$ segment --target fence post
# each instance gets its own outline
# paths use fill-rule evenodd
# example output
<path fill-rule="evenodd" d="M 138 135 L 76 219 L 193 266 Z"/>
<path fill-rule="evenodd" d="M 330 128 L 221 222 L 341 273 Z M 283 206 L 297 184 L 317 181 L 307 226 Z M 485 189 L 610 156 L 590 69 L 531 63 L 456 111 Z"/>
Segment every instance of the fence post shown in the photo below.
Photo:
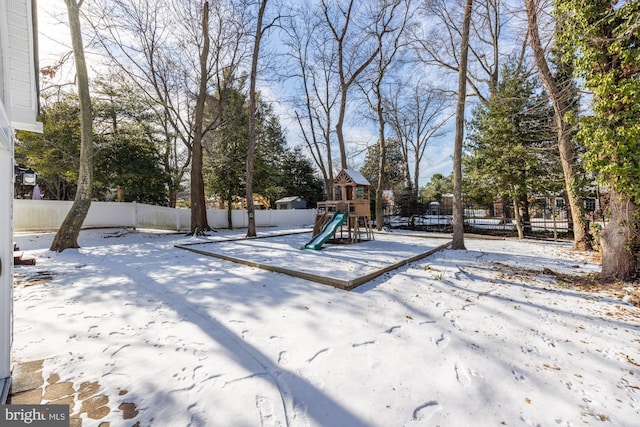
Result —
<path fill-rule="evenodd" d="M 132 202 L 133 212 L 133 226 L 134 230 L 138 228 L 138 214 L 137 205 L 135 201 Z"/>

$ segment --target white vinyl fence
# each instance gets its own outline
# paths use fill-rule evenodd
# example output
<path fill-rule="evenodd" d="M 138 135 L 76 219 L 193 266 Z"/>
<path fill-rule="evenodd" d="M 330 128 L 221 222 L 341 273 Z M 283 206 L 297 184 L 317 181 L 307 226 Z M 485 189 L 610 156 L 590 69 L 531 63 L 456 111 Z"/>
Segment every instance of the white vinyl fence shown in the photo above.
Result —
<path fill-rule="evenodd" d="M 126 227 L 184 231 L 190 229 L 190 209 L 179 209 L 135 203 L 99 202 L 92 202 L 90 209 L 83 224 L 83 228 L 118 227 Z M 14 199 L 13 213 L 14 231 L 49 231 L 58 229 L 72 205 L 73 201 L 62 201 Z M 255 210 L 256 227 L 272 226 L 311 226 L 315 223 L 316 209 L 310 209 L 298 210 Z M 227 210 L 209 209 L 207 215 L 209 225 L 213 228 L 228 228 Z M 247 210 L 232 210 L 232 216 L 233 228 L 246 228 L 248 224 Z"/>

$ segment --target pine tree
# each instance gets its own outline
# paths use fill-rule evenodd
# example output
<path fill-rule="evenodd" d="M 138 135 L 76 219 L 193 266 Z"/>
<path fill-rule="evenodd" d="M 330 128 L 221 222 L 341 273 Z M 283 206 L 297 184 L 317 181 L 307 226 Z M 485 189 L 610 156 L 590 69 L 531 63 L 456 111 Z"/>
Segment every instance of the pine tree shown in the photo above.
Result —
<path fill-rule="evenodd" d="M 524 238 L 524 228 L 521 216 L 521 202 L 526 202 L 529 194 L 543 192 L 550 165 L 557 163 L 557 157 L 553 148 L 551 126 L 552 112 L 545 97 L 540 94 L 540 88 L 533 79 L 527 77 L 519 63 L 511 61 L 504 66 L 496 90 L 486 105 L 479 105 L 474 112 L 469 139 L 469 153 L 465 161 L 466 175 L 473 177 L 478 185 L 484 184 L 485 192 L 493 192 L 494 196 L 502 196 L 513 203 L 519 237 Z"/>

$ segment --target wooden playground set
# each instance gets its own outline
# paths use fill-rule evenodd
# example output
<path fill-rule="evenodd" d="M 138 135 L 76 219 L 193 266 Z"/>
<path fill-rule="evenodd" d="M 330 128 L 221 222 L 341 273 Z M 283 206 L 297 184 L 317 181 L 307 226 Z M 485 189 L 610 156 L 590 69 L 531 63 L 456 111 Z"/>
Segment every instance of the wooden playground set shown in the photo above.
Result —
<path fill-rule="evenodd" d="M 305 245 L 305 249 L 319 250 L 326 243 L 332 243 L 351 244 L 375 239 L 371 225 L 370 184 L 366 178 L 358 172 L 344 169 L 340 172 L 334 180 L 331 191 L 335 199 L 317 203 L 317 214 L 311 241 Z"/>
<path fill-rule="evenodd" d="M 228 250 L 221 249 L 226 244 L 239 245 L 239 240 L 235 238 L 224 240 L 199 242 L 179 245 L 175 247 L 193 252 L 274 272 L 285 274 L 345 290 L 351 290 L 388 272 L 426 257 L 449 246 L 450 242 L 443 244 L 430 244 L 423 248 L 422 245 L 411 244 L 409 248 L 389 254 L 383 249 L 387 242 L 396 238 L 382 235 L 378 241 L 374 241 L 374 233 L 371 225 L 370 184 L 360 173 L 343 169 L 333 181 L 332 193 L 336 199 L 318 203 L 318 209 L 312 238 L 307 244 L 291 246 L 283 245 L 266 250 L 263 244 L 258 251 L 248 243 L 246 254 L 254 254 L 260 251 L 260 259 L 256 260 L 240 251 L 239 255 L 235 255 Z M 359 261 L 364 256 L 358 248 L 355 255 L 346 246 L 339 251 L 329 251 L 321 256 L 316 256 L 304 249 L 320 250 L 325 243 L 351 244 L 371 240 L 370 256 L 364 266 Z M 352 264 L 355 268 L 344 270 L 340 276 L 335 277 L 335 265 L 333 259 L 341 259 L 341 265 Z M 375 254 L 384 254 L 384 261 L 376 260 Z M 313 265 L 319 258 L 325 264 L 321 267 Z M 246 240 L 253 243 L 257 237 Z M 275 238 L 266 235 L 259 238 Z M 359 260 L 354 264 L 354 259 Z"/>

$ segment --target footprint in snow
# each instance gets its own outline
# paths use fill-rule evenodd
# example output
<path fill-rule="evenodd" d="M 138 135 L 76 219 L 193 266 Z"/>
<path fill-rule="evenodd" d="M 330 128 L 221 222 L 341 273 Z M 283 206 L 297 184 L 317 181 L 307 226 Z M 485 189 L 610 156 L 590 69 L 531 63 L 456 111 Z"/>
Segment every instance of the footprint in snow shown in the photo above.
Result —
<path fill-rule="evenodd" d="M 455 367 L 456 377 L 457 381 L 464 387 L 469 387 L 471 384 L 471 380 L 465 368 L 461 365 L 462 364 L 456 363 Z"/>
<path fill-rule="evenodd" d="M 275 418 L 273 406 L 268 398 L 260 395 L 256 395 L 256 406 L 259 412 L 260 416 L 260 425 L 263 427 L 270 427 L 278 425 L 276 418 Z"/>
<path fill-rule="evenodd" d="M 443 333 L 438 339 L 436 339 L 435 343 L 438 348 L 442 348 L 443 349 L 448 345 L 449 341 L 449 337 Z"/>
<path fill-rule="evenodd" d="M 111 354 L 112 358 L 114 356 L 124 349 L 131 346 L 129 345 L 131 344 L 125 344 L 120 347 Z"/>
<path fill-rule="evenodd" d="M 281 351 L 279 354 L 277 363 L 279 364 L 277 365 L 285 365 L 288 363 L 287 352 L 285 351 Z"/>
<path fill-rule="evenodd" d="M 317 352 L 310 358 L 307 361 L 307 363 L 311 363 L 312 362 L 320 355 L 324 353 L 326 353 L 330 351 L 330 348 L 324 348 Z"/>
<path fill-rule="evenodd" d="M 353 343 L 352 346 L 354 348 L 363 346 L 372 345 L 376 343 L 375 339 L 370 341 L 366 341 L 361 343 Z"/>
<path fill-rule="evenodd" d="M 395 325 L 397 326 L 393 326 L 388 329 L 384 331 L 385 333 L 390 334 L 394 332 L 395 330 L 400 329 L 401 329 L 401 326 L 399 325 Z"/>
<path fill-rule="evenodd" d="M 413 415 L 413 420 L 418 421 L 423 421 L 431 419 L 436 413 L 443 409 L 441 405 L 436 401 L 431 401 L 419 406 L 414 410 Z"/>

